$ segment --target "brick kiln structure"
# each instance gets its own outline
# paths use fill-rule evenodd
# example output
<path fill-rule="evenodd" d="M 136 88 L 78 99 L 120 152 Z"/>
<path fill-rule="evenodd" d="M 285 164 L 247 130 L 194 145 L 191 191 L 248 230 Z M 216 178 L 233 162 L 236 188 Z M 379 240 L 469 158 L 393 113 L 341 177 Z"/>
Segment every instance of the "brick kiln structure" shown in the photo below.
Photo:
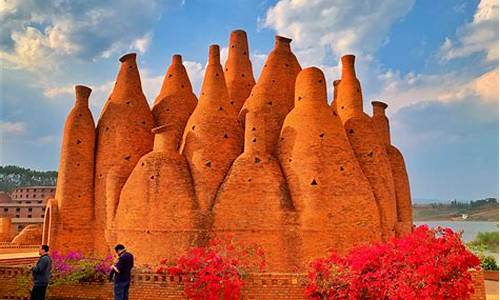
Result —
<path fill-rule="evenodd" d="M 231 234 L 238 242 L 259 244 L 266 250 L 269 271 L 302 271 L 312 259 L 323 256 L 332 248 L 343 254 L 355 245 L 368 244 L 410 232 L 412 227 L 410 190 L 403 156 L 390 142 L 389 123 L 385 113 L 386 104 L 373 101 L 373 117 L 364 114 L 361 87 L 354 70 L 354 55 L 343 56 L 341 79 L 334 82 L 334 102 L 328 106 L 325 77 L 320 69 L 312 67 L 302 70 L 290 47 L 291 39 L 278 36 L 256 83 L 252 72 L 246 32 L 237 29 L 230 35 L 228 59 L 222 69 L 218 44 L 210 46 L 207 66 L 199 100 L 194 93 L 180 55 L 174 55 L 165 76 L 163 84 L 151 110 L 143 93 L 134 54 L 123 55 L 116 83 L 95 127 L 86 103 L 91 89 L 77 85 L 77 101 L 65 125 L 56 197 L 49 202 L 42 237 L 56 250 L 83 249 L 101 255 L 108 253 L 115 243 L 123 243 L 135 254 L 139 264 L 156 264 L 161 257 L 174 258 L 193 246 L 202 245 L 211 237 Z"/>

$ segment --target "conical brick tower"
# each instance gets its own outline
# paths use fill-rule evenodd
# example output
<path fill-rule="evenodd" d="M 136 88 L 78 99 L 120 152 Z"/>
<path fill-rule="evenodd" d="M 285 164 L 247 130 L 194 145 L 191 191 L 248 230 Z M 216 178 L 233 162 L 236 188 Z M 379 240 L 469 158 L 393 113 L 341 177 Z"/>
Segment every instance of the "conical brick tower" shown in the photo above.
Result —
<path fill-rule="evenodd" d="M 335 105 L 335 109 L 339 115 L 343 124 L 352 117 L 359 116 L 360 112 L 363 112 L 363 102 L 361 89 L 361 85 L 356 76 L 355 67 L 355 55 L 344 55 L 341 59 L 342 64 L 341 79 L 334 81 L 334 100 L 333 105 Z"/>
<path fill-rule="evenodd" d="M 180 145 L 185 126 L 190 116 L 196 107 L 197 101 L 196 95 L 192 92 L 192 86 L 185 68 L 182 63 L 182 58 L 179 54 L 172 57 L 172 63 L 166 72 L 160 92 L 155 101 L 152 111 L 155 123 L 155 126 L 169 125 L 173 125 L 175 129 L 177 147 Z"/>
<path fill-rule="evenodd" d="M 380 218 L 372 190 L 354 154 L 338 116 L 334 116 L 327 102 L 325 78 L 321 70 L 313 67 L 302 70 L 297 78 L 295 93 L 295 107 L 286 117 L 281 134 L 280 151 L 280 161 L 287 179 L 292 199 L 301 216 L 301 228 L 303 240 L 304 266 L 314 258 L 322 257 L 332 248 L 342 253 L 359 244 L 365 244 L 381 240 Z"/>
<path fill-rule="evenodd" d="M 294 106 L 294 88 L 295 80 L 301 68 L 295 56 L 292 52 L 290 47 L 291 39 L 279 36 L 276 37 L 274 49 L 270 53 L 264 65 L 257 83 L 252 90 L 249 98 L 247 99 L 240 112 L 240 122 L 243 123 L 247 112 L 252 112 L 260 114 L 266 122 L 267 131 L 266 136 L 266 147 L 271 153 L 276 154 L 278 140 L 282 125 L 285 118 L 288 113 Z"/>
<path fill-rule="evenodd" d="M 397 220 L 396 201 L 396 197 L 389 158 L 385 147 L 373 127 L 372 121 L 368 115 L 363 112 L 363 102 L 360 83 L 356 76 L 354 65 L 355 56 L 351 55 L 342 56 L 342 74 L 340 82 L 338 82 L 335 89 L 336 97 L 334 104 L 336 111 L 344 125 L 347 135 L 362 169 L 369 181 L 375 196 L 381 217 L 383 238 L 386 240 L 395 235 L 395 228 Z"/>
<path fill-rule="evenodd" d="M 183 143 L 180 150 L 187 160 L 189 164 L 194 182 L 195 189 L 200 208 L 205 212 L 211 210 L 215 196 L 220 186 L 233 162 L 242 151 L 242 131 L 235 114 L 231 112 L 232 108 L 230 103 L 220 59 L 219 45 L 211 45 L 209 49 L 209 58 L 199 102 L 188 122 L 184 132 Z"/>
<path fill-rule="evenodd" d="M 267 151 L 265 141 L 266 125 L 263 119 L 256 113 L 250 112 L 246 114 L 245 150 L 234 162 L 217 196 L 213 211 L 214 215 L 213 230 L 215 234 L 223 236 L 228 233 L 234 233 L 233 239 L 239 243 L 254 243 L 263 247 L 266 255 L 266 266 L 269 270 L 278 271 L 294 271 L 300 264 L 299 241 L 297 231 L 297 226 L 293 223 L 295 212 L 289 194 L 286 182 L 277 159 Z"/>
<path fill-rule="evenodd" d="M 121 65 L 114 88 L 101 114 L 97 127 L 95 177 L 95 248 L 98 254 L 107 253 L 108 249 L 104 236 L 106 224 L 106 195 L 111 188 L 118 190 L 113 194 L 118 194 L 125 182 L 119 182 L 114 188 L 106 185 L 108 172 L 113 168 L 123 173 L 120 177 L 127 178 L 139 159 L 145 154 L 151 151 L 153 146 L 153 135 L 151 131 L 153 124 L 153 119 L 151 111 L 142 90 L 140 77 L 136 62 L 136 55 L 132 53 L 120 58 Z"/>
<path fill-rule="evenodd" d="M 92 252 L 93 246 L 92 224 L 94 215 L 94 184 L 95 126 L 92 115 L 88 107 L 88 100 L 92 89 L 78 84 L 75 88 L 76 94 L 76 100 L 75 105 L 67 117 L 64 129 L 58 173 L 56 192 L 55 196 L 58 214 L 49 226 L 57 227 L 58 234 L 52 236 L 48 242 L 53 249 L 64 252 L 77 249 L 86 253 Z"/>
<path fill-rule="evenodd" d="M 176 142 L 177 125 L 165 125 L 154 129 L 155 134 L 154 150 L 141 158 L 132 172 L 122 190 L 112 229 L 117 241 L 126 245 L 131 252 L 141 254 L 136 257 L 138 264 L 157 264 L 161 258 L 168 258 L 173 259 L 181 255 L 191 247 L 196 246 L 197 236 L 195 217 L 197 206 L 193 185 L 188 165 L 184 157 L 177 151 Z"/>
<path fill-rule="evenodd" d="M 411 197 L 408 175 L 406 170 L 404 158 L 400 151 L 395 147 L 391 143 L 389 122 L 385 114 L 385 109 L 387 108 L 387 104 L 377 101 L 372 101 L 373 113 L 372 120 L 376 131 L 383 141 L 386 147 L 389 158 L 391 163 L 392 175 L 394 182 L 397 204 L 397 220 L 396 233 L 399 237 L 412 231 L 413 223 Z"/>
<path fill-rule="evenodd" d="M 224 74 L 229 95 L 230 103 L 234 108 L 235 113 L 239 113 L 239 112 L 245 101 L 249 96 L 252 89 L 255 84 L 250 56 L 246 31 L 240 30 L 231 31 L 229 43 L 228 57 L 225 64 Z"/>

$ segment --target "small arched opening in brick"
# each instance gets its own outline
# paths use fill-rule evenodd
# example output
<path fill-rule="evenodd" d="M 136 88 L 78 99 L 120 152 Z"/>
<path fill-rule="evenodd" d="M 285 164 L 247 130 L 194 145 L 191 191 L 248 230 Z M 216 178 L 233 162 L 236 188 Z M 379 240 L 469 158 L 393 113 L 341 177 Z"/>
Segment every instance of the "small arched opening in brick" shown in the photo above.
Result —
<path fill-rule="evenodd" d="M 312 186 L 315 186 L 319 184 L 317 182 L 316 179 L 313 179 L 311 183 Z"/>

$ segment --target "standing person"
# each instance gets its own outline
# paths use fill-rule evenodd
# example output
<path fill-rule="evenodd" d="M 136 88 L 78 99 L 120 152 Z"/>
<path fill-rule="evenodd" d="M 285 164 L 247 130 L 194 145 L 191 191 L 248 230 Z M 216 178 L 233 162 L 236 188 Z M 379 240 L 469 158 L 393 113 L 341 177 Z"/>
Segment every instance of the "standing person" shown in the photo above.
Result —
<path fill-rule="evenodd" d="M 52 261 L 48 254 L 49 249 L 48 245 L 40 245 L 39 252 L 40 258 L 35 266 L 31 269 L 32 273 L 34 286 L 31 292 L 31 300 L 44 300 L 48 284 L 49 284 L 52 266 Z"/>
<path fill-rule="evenodd" d="M 125 247 L 121 244 L 117 244 L 114 249 L 118 256 L 118 262 L 112 266 L 112 277 L 114 274 L 114 300 L 128 300 L 128 292 L 130 284 L 131 278 L 131 270 L 133 267 L 134 262 L 134 258 L 132 254 L 126 251 Z"/>

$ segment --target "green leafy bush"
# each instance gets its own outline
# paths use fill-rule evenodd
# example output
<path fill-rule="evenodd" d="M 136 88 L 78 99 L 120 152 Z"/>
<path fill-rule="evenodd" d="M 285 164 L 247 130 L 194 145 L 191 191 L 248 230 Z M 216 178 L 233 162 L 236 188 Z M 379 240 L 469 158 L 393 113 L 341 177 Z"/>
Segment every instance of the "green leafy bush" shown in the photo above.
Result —
<path fill-rule="evenodd" d="M 499 269 L 499 268 L 494 257 L 492 256 L 483 256 L 481 257 L 480 258 L 480 264 L 483 269 L 483 270 L 492 271 L 498 271 Z"/>
<path fill-rule="evenodd" d="M 474 240 L 468 243 L 469 246 L 478 246 L 483 245 L 491 252 L 498 252 L 499 248 L 498 249 L 499 241 L 499 233 L 500 232 L 497 231 L 493 232 L 479 232 Z"/>

